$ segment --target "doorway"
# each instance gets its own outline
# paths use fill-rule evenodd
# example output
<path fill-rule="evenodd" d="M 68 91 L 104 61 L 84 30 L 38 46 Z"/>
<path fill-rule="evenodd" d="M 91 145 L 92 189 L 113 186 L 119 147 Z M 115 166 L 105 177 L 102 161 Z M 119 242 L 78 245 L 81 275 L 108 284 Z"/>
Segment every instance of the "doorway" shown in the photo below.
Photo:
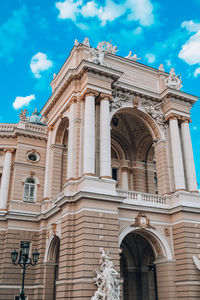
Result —
<path fill-rule="evenodd" d="M 151 245 L 147 239 L 143 236 L 137 233 L 131 232 L 124 238 L 120 246 L 120 274 L 123 281 L 123 300 L 158 300 L 157 293 L 156 268 L 156 265 L 154 264 L 155 258 L 153 250 Z"/>

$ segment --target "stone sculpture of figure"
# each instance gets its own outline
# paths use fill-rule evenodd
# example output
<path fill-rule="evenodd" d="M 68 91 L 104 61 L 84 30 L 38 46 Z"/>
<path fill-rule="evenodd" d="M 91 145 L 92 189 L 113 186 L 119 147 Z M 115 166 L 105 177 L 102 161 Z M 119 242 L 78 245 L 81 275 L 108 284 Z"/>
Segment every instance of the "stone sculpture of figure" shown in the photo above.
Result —
<path fill-rule="evenodd" d="M 100 42 L 99 42 L 97 46 L 97 49 L 101 51 L 105 51 L 106 55 L 108 53 L 116 54 L 115 53 L 119 51 L 118 49 L 117 51 L 117 46 L 113 46 L 110 42 L 104 41 Z"/>
<path fill-rule="evenodd" d="M 87 38 L 86 36 L 83 42 L 83 45 L 90 47 L 89 40 L 88 36 Z"/>
<path fill-rule="evenodd" d="M 170 73 L 170 75 L 165 79 L 165 83 L 166 87 L 172 88 L 178 90 L 180 90 L 182 86 L 181 76 L 180 75 L 176 75 L 175 73 L 175 69 L 173 68 L 171 68 Z"/>
<path fill-rule="evenodd" d="M 104 61 L 105 51 L 103 51 L 99 49 L 92 48 L 90 51 L 90 54 L 92 58 L 92 62 L 93 62 L 100 65 L 106 66 L 106 65 Z"/>
<path fill-rule="evenodd" d="M 142 59 L 138 57 L 137 54 L 132 55 L 132 51 L 131 50 L 127 56 L 125 56 L 125 58 L 135 61 Z"/>
<path fill-rule="evenodd" d="M 53 79 L 55 79 L 57 75 L 55 74 L 57 73 L 53 73 Z"/>
<path fill-rule="evenodd" d="M 37 109 L 36 107 L 31 116 L 27 117 L 27 121 L 30 123 L 38 124 L 40 125 L 44 125 L 41 121 L 42 116 L 40 116 L 39 111 L 38 113 Z"/>
<path fill-rule="evenodd" d="M 117 50 L 117 46 L 113 46 L 112 50 L 111 51 L 112 54 L 114 54 L 120 50 Z"/>
<path fill-rule="evenodd" d="M 104 63 L 104 58 L 106 54 L 110 53 L 115 54 L 118 50 L 117 51 L 117 46 L 113 46 L 111 43 L 104 41 L 100 42 L 99 42 L 96 49 L 94 48 L 92 48 L 90 52 L 92 59 L 91 57 L 92 62 L 105 66 L 106 66 L 105 61 Z"/>
<path fill-rule="evenodd" d="M 78 40 L 76 38 L 74 41 L 74 46 L 78 46 L 79 44 Z"/>
<path fill-rule="evenodd" d="M 165 70 L 164 71 L 164 66 L 165 65 L 161 64 L 160 63 L 159 70 L 164 72 Z"/>
<path fill-rule="evenodd" d="M 193 256 L 193 260 L 195 265 L 196 265 L 197 269 L 200 270 L 200 260 L 195 256 Z"/>
<path fill-rule="evenodd" d="M 19 113 L 20 121 L 22 121 L 26 122 L 27 120 L 27 115 L 26 117 L 27 113 L 27 109 L 21 110 L 21 111 L 20 115 Z"/>
<path fill-rule="evenodd" d="M 94 279 L 98 289 L 97 290 L 91 300 L 120 300 L 120 289 L 119 284 L 117 280 L 117 276 L 118 274 L 114 267 L 113 263 L 111 262 L 110 258 L 107 253 L 105 253 L 102 249 L 100 271 L 94 271 L 96 272 L 96 276 Z"/>

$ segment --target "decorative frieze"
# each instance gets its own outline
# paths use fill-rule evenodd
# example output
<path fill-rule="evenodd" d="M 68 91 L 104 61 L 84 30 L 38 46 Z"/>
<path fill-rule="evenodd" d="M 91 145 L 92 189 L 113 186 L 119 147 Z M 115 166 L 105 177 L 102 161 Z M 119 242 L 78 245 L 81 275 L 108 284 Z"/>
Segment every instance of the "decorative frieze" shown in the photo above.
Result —
<path fill-rule="evenodd" d="M 155 119 L 156 123 L 160 125 L 164 125 L 165 123 L 165 118 L 161 108 L 162 102 L 160 103 L 156 103 L 156 104 L 150 101 L 144 103 L 142 103 L 147 113 L 154 119 Z"/>
<path fill-rule="evenodd" d="M 120 85 L 116 85 L 112 92 L 113 98 L 111 102 L 110 103 L 110 111 L 115 110 L 120 108 L 125 104 L 130 103 L 134 108 L 138 108 L 139 106 L 143 107 L 148 114 L 155 120 L 158 125 L 162 125 L 162 127 L 165 123 L 165 118 L 161 108 L 162 102 L 156 103 L 150 100 L 143 99 L 138 97 L 136 97 L 130 92 L 126 92 L 122 90 L 119 86 Z"/>

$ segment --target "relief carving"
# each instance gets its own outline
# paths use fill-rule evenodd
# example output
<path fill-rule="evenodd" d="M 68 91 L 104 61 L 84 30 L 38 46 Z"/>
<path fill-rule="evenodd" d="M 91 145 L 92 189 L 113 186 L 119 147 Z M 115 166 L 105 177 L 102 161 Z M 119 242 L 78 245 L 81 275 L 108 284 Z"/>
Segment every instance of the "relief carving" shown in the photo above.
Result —
<path fill-rule="evenodd" d="M 150 225 L 150 221 L 148 217 L 143 213 L 140 212 L 136 218 L 135 219 L 135 224 L 132 224 L 131 227 L 139 227 L 143 229 L 146 228 L 154 229 L 156 228 Z"/>
<path fill-rule="evenodd" d="M 165 118 L 161 108 L 162 102 L 160 103 L 156 103 L 156 104 L 150 101 L 146 102 L 144 102 L 143 105 L 147 113 L 154 119 L 155 119 L 156 123 L 163 126 L 165 123 Z"/>

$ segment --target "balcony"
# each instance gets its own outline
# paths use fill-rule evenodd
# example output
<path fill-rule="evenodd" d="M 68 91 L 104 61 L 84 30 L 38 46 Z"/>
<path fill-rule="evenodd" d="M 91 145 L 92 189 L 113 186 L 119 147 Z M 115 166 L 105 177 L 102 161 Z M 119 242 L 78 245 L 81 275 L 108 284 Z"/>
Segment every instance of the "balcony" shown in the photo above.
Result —
<path fill-rule="evenodd" d="M 125 204 L 144 206 L 147 207 L 147 206 L 151 207 L 164 208 L 169 208 L 169 200 L 168 196 L 163 196 L 155 194 L 144 193 L 135 191 L 129 191 L 118 189 L 117 190 L 117 195 L 121 197 L 125 197 L 125 200 L 122 202 Z"/>

